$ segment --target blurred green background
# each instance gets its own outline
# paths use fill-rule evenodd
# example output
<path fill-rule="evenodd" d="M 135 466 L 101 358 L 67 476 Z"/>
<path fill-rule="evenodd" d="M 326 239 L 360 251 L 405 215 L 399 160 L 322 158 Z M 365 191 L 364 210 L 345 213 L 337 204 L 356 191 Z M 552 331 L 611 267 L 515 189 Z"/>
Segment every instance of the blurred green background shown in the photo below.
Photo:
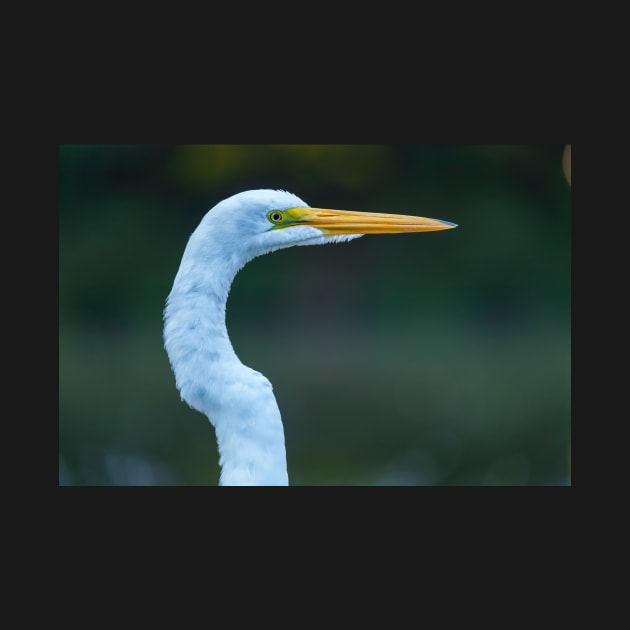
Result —
<path fill-rule="evenodd" d="M 460 224 L 457 229 L 433 233 L 367 236 L 347 244 L 292 248 L 253 260 L 236 277 L 228 303 L 228 329 L 239 358 L 271 379 L 284 420 L 290 485 L 570 485 L 571 389 L 571 220 L 570 145 L 60 145 L 59 150 L 60 236 L 59 269 L 59 485 L 217 485 L 219 472 L 214 429 L 207 419 L 180 400 L 162 343 L 162 310 L 190 233 L 213 205 L 236 192 L 258 188 L 279 188 L 295 193 L 313 207 L 427 215 Z"/>

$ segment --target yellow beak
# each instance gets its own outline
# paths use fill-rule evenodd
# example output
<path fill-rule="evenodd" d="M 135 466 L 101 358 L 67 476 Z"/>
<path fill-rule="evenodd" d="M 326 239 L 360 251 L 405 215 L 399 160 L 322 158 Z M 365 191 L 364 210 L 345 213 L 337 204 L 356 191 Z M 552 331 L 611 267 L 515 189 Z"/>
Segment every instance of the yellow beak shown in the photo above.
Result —
<path fill-rule="evenodd" d="M 295 207 L 284 211 L 285 219 L 279 227 L 287 227 L 291 225 L 305 225 L 318 228 L 326 235 L 357 234 L 387 234 L 411 232 L 422 232 L 443 230 L 457 227 L 456 223 L 429 218 L 405 215 L 310 208 Z"/>

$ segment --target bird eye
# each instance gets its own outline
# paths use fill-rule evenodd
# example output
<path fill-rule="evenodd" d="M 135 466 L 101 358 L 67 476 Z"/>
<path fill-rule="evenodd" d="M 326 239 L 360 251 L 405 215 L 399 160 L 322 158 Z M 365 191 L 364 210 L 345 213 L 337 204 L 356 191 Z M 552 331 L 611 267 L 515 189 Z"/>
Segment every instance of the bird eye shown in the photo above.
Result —
<path fill-rule="evenodd" d="M 275 211 L 272 211 L 267 214 L 267 218 L 273 223 L 278 223 L 282 220 L 283 216 L 283 214 L 279 211 L 273 210 Z"/>

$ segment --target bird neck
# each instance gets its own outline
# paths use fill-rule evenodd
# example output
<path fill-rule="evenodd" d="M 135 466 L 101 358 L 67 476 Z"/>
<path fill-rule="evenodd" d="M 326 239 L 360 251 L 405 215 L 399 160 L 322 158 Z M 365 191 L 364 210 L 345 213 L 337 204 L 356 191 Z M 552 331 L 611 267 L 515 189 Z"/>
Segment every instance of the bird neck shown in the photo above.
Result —
<path fill-rule="evenodd" d="M 164 313 L 164 334 L 166 349 L 176 376 L 178 370 L 183 373 L 187 364 L 199 368 L 199 363 L 209 366 L 227 360 L 238 360 L 229 338 L 226 325 L 226 305 L 231 284 L 238 269 L 233 270 L 218 261 L 198 260 L 186 250 L 167 301 Z M 195 378 L 191 370 L 187 378 Z"/>
<path fill-rule="evenodd" d="M 260 373 L 242 364 L 234 351 L 227 332 L 225 316 L 228 293 L 235 273 L 218 275 L 215 267 L 206 264 L 192 268 L 183 260 L 164 312 L 164 335 L 165 345 L 181 396 L 190 406 L 206 415 L 215 428 L 221 467 L 221 485 L 288 485 L 284 432 L 279 410 L 269 381 Z"/>

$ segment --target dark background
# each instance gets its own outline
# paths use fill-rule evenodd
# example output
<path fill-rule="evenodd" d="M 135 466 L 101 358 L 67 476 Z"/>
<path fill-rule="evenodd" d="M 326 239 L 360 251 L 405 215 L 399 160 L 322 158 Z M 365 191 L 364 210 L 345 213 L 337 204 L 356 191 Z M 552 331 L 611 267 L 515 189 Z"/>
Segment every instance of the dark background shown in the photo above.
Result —
<path fill-rule="evenodd" d="M 458 222 L 458 229 L 420 234 L 366 236 L 347 244 L 292 248 L 253 260 L 237 275 L 228 302 L 228 327 L 235 350 L 244 363 L 264 373 L 272 381 L 285 426 L 290 484 L 295 485 L 569 485 L 571 420 L 571 222 L 570 145 L 60 145 L 59 150 L 60 247 L 59 266 L 59 485 L 216 485 L 219 473 L 214 429 L 205 417 L 181 402 L 162 342 L 162 311 L 186 243 L 204 213 L 225 197 L 252 188 L 284 188 L 316 207 L 411 214 Z"/>

